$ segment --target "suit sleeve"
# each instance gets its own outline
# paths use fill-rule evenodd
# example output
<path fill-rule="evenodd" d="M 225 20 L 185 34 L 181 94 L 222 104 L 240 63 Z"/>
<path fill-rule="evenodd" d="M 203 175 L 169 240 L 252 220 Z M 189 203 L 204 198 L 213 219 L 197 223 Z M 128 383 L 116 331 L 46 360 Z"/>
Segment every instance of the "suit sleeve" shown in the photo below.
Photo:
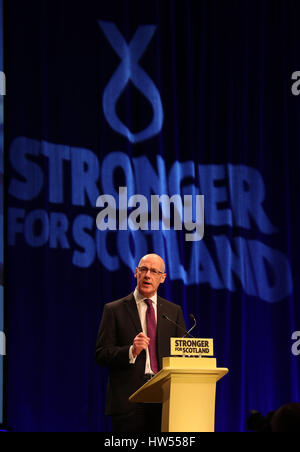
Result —
<path fill-rule="evenodd" d="M 96 362 L 101 366 L 108 366 L 114 368 L 129 367 L 129 349 L 131 344 L 125 345 L 119 345 L 118 342 L 117 319 L 114 310 L 109 307 L 109 305 L 105 305 L 99 329 L 97 339 L 95 355 Z"/>

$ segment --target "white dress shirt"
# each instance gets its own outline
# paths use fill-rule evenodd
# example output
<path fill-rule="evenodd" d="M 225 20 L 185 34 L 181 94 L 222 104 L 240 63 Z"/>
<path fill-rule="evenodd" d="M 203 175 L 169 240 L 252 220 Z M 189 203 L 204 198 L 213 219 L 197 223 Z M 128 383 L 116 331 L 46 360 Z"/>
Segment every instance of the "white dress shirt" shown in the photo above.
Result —
<path fill-rule="evenodd" d="M 147 299 L 151 299 L 153 306 L 155 314 L 156 322 L 157 320 L 157 292 L 154 296 L 147 298 L 140 294 L 136 288 L 134 293 L 134 297 L 136 302 L 137 307 L 142 328 L 143 333 L 147 336 L 147 331 L 146 312 L 148 307 L 144 300 Z M 151 374 L 155 373 L 151 370 L 150 361 L 150 357 L 148 347 L 146 350 L 146 357 L 145 374 Z M 130 364 L 134 364 L 136 359 L 133 357 L 132 350 L 133 346 L 131 346 L 129 350 L 129 360 Z"/>

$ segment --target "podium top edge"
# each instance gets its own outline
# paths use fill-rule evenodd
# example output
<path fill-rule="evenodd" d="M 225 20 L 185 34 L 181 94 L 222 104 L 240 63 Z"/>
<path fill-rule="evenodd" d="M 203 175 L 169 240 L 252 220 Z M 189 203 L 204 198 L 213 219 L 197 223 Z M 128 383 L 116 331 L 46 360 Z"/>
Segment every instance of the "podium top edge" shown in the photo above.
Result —
<path fill-rule="evenodd" d="M 147 382 L 141 387 L 133 394 L 129 398 L 130 401 L 137 402 L 146 400 L 142 400 L 146 393 L 151 394 L 150 398 L 153 403 L 153 389 L 159 389 L 161 385 L 169 381 L 172 381 L 172 377 L 178 378 L 188 378 L 192 377 L 193 381 L 196 377 L 196 381 L 203 382 L 210 382 L 215 384 L 225 376 L 229 372 L 228 368 L 206 368 L 192 369 L 174 368 L 176 367 L 169 368 L 165 367 L 155 375 L 152 379 Z M 141 394 L 143 394 L 141 399 L 140 396 Z"/>
<path fill-rule="evenodd" d="M 189 369 L 170 367 L 166 367 L 160 372 L 168 372 L 190 374 L 224 374 L 224 375 L 228 373 L 230 369 L 226 368 L 204 368 L 194 369 L 196 368 Z"/>

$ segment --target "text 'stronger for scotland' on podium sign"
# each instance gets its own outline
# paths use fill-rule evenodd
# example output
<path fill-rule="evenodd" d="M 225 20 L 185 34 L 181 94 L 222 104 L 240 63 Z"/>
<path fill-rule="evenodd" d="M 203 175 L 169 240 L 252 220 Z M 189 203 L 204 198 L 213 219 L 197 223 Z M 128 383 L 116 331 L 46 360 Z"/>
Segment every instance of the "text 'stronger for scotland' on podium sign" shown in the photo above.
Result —
<path fill-rule="evenodd" d="M 213 356 L 214 352 L 213 347 L 213 339 L 188 338 L 171 338 L 170 345 L 171 356 Z"/>

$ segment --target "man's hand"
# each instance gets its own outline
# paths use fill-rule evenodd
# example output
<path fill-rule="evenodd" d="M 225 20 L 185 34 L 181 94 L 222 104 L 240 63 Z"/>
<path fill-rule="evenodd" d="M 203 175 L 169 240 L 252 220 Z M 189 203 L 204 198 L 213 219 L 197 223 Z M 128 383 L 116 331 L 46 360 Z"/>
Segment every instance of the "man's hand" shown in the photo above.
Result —
<path fill-rule="evenodd" d="M 145 334 L 141 332 L 134 338 L 132 352 L 134 358 L 135 358 L 140 354 L 142 350 L 146 350 L 148 347 L 150 342 L 150 338 L 145 335 Z"/>

